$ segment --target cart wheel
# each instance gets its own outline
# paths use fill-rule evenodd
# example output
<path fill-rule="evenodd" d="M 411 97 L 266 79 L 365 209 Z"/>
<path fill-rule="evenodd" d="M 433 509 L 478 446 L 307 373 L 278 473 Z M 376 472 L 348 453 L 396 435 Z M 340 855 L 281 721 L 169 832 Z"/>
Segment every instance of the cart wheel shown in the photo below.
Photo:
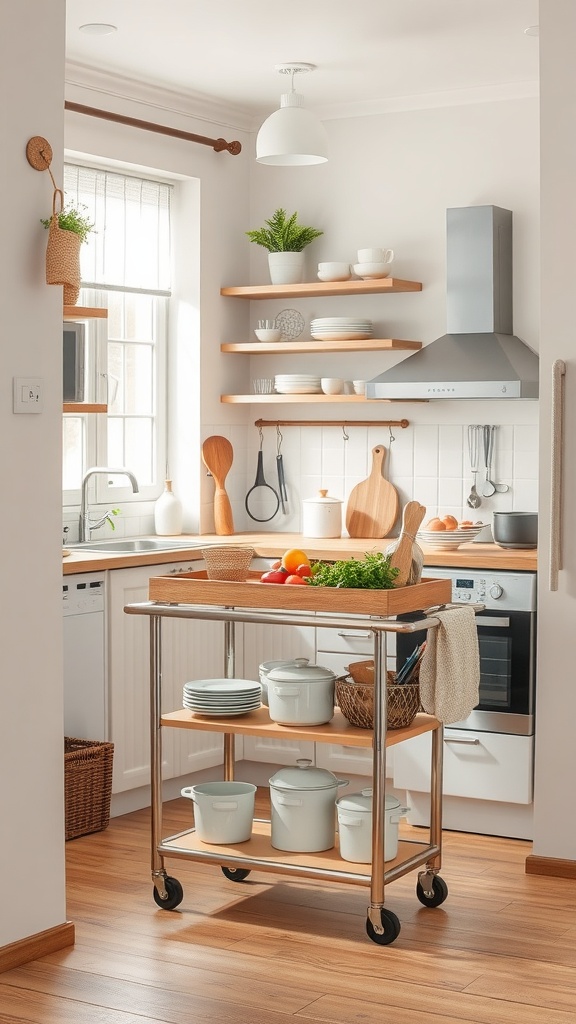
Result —
<path fill-rule="evenodd" d="M 157 905 L 164 910 L 173 910 L 182 902 L 183 896 L 183 889 L 181 883 L 176 879 L 170 876 L 166 876 L 164 880 L 164 884 L 167 894 L 166 898 L 162 899 L 156 887 L 153 888 L 153 896 Z"/>
<path fill-rule="evenodd" d="M 366 930 L 369 937 L 373 941 L 378 944 L 385 945 L 391 944 L 398 936 L 401 928 L 399 919 L 395 913 L 383 907 L 380 912 L 382 926 L 384 930 L 383 933 L 376 932 L 370 918 L 367 918 L 366 925 Z"/>
<path fill-rule="evenodd" d="M 249 869 L 238 869 L 222 866 L 221 870 L 227 879 L 237 882 L 243 882 L 251 873 Z"/>
<path fill-rule="evenodd" d="M 427 896 L 419 879 L 416 885 L 416 894 L 419 901 L 426 907 L 433 908 L 440 906 L 446 899 L 448 895 L 448 887 L 445 881 L 439 875 L 435 875 L 432 880 L 432 886 L 433 896 Z"/>

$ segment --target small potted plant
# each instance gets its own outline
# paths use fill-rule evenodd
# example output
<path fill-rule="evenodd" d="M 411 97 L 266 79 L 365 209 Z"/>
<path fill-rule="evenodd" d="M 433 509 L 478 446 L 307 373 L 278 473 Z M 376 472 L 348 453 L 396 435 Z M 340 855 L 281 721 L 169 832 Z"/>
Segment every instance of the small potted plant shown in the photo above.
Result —
<path fill-rule="evenodd" d="M 299 283 L 303 280 L 304 266 L 304 249 L 316 238 L 322 235 L 323 231 L 299 224 L 297 211 L 288 217 L 284 209 L 278 208 L 270 219 L 265 221 L 264 227 L 246 232 L 250 240 L 268 250 L 270 276 L 273 284 L 286 284 Z"/>
<path fill-rule="evenodd" d="M 62 191 L 57 188 L 54 193 L 52 217 L 42 220 L 43 225 L 49 230 L 49 235 L 46 256 L 46 280 L 48 284 L 59 284 L 64 286 L 63 300 L 65 305 L 75 305 L 80 289 L 80 247 L 95 226 L 86 216 L 86 207 L 75 208 L 71 203 L 64 207 Z M 58 196 L 60 200 L 60 210 L 56 209 Z"/>

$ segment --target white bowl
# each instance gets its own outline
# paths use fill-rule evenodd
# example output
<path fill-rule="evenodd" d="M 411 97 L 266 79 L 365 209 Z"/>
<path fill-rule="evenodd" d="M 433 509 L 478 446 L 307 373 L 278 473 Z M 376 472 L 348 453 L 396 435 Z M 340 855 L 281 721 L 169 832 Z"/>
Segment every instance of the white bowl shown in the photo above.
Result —
<path fill-rule="evenodd" d="M 389 277 L 391 270 L 391 263 L 367 262 L 355 264 L 353 268 L 354 273 L 359 277 L 367 280 L 372 279 L 379 279 Z"/>
<path fill-rule="evenodd" d="M 380 247 L 374 247 L 372 248 L 363 248 L 358 250 L 357 254 L 359 263 L 390 263 L 393 257 L 393 250 Z"/>
<path fill-rule="evenodd" d="M 424 545 L 434 550 L 450 550 L 455 549 L 464 544 L 473 541 L 478 534 L 484 529 L 487 524 L 476 524 L 470 527 L 461 527 L 454 530 L 437 531 L 429 530 L 419 530 L 416 538 L 425 544 Z"/>
<path fill-rule="evenodd" d="M 324 394 L 331 395 L 336 395 L 341 393 L 343 388 L 344 382 L 342 379 L 334 378 L 321 378 L 321 387 Z"/>
<path fill-rule="evenodd" d="M 348 280 L 351 276 L 350 266 L 348 263 L 336 262 L 322 262 L 318 264 L 318 278 L 323 281 L 341 281 Z"/>
<path fill-rule="evenodd" d="M 254 333 L 259 341 L 264 342 L 270 342 L 274 343 L 280 341 L 282 337 L 282 331 L 279 329 L 256 329 Z"/>

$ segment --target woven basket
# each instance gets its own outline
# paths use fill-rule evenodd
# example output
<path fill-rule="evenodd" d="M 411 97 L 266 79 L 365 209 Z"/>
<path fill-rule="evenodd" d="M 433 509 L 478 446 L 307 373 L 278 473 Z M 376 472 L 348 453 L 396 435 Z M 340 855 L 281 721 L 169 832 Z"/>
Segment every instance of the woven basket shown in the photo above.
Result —
<path fill-rule="evenodd" d="M 355 682 L 351 677 L 336 682 L 336 700 L 344 717 L 354 726 L 369 729 L 373 728 L 374 710 L 374 686 L 370 683 Z M 420 709 L 419 683 L 395 684 L 395 673 L 389 670 L 387 686 L 387 729 L 395 729 L 409 726 Z"/>
<path fill-rule="evenodd" d="M 206 566 L 208 579 L 213 580 L 236 581 L 245 582 L 254 553 L 254 548 L 247 546 L 216 545 L 201 549 Z"/>
<path fill-rule="evenodd" d="M 50 220 L 48 241 L 46 255 L 46 284 L 64 285 L 63 303 L 67 305 L 75 305 L 78 298 L 81 283 L 80 266 L 80 254 L 81 238 L 76 232 L 61 229 L 58 222 L 58 218 L 63 206 L 63 194 L 61 190 L 55 188 L 53 198 L 53 212 Z M 56 210 L 56 197 L 60 196 L 60 210 Z"/>
<path fill-rule="evenodd" d="M 105 829 L 109 825 L 113 764 L 113 743 L 64 737 L 65 784 L 65 836 L 67 840 Z"/>

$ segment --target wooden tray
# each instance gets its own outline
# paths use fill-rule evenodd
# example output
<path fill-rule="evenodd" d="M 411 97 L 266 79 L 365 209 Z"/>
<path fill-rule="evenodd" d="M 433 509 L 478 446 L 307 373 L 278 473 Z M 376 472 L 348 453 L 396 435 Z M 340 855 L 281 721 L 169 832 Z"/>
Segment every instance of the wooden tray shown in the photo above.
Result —
<path fill-rule="evenodd" d="M 220 581 L 209 581 L 206 570 L 192 572 L 149 578 L 149 600 L 165 604 L 207 605 L 299 611 L 338 612 L 379 616 L 392 616 L 450 602 L 452 585 L 450 580 L 424 579 L 419 584 L 388 590 L 371 590 L 260 583 L 261 571 L 248 572 L 246 582 Z"/>

